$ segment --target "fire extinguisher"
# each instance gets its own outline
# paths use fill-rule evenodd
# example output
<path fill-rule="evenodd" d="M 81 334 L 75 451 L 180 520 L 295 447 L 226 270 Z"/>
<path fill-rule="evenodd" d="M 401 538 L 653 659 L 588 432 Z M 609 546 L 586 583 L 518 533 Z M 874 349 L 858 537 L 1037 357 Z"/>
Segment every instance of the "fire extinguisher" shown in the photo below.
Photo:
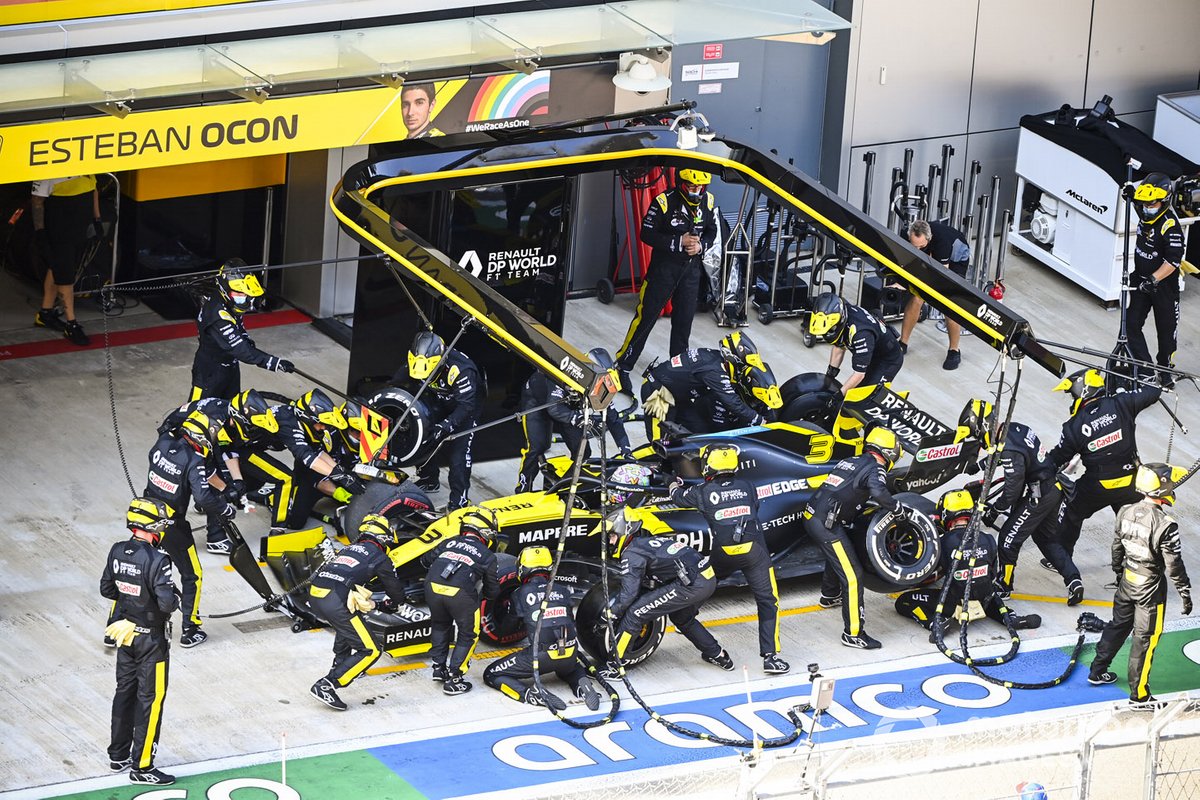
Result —
<path fill-rule="evenodd" d="M 1006 289 L 1002 280 L 996 279 L 987 290 L 989 296 L 998 301 L 1003 300 Z"/>

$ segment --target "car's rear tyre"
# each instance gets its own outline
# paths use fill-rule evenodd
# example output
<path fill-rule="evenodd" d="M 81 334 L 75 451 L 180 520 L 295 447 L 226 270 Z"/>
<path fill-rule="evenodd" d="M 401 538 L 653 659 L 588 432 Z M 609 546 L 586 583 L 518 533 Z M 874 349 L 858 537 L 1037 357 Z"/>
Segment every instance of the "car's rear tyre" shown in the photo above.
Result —
<path fill-rule="evenodd" d="M 615 650 L 601 613 L 605 606 L 603 588 L 598 581 L 587 593 L 581 602 L 576 615 L 577 630 L 580 642 L 591 658 L 599 663 L 604 664 L 615 658 Z M 650 658 L 661 644 L 665 634 L 667 622 L 666 617 L 662 617 L 643 627 L 627 649 L 624 658 L 626 668 L 634 667 Z M 617 590 L 613 584 L 610 588 L 610 598 Z"/>
<path fill-rule="evenodd" d="M 432 503 L 424 491 L 410 480 L 394 485 L 382 480 L 372 480 L 366 484 L 366 490 L 352 498 L 342 518 L 343 532 L 351 542 L 355 541 L 363 517 L 369 514 L 380 514 L 397 524 L 397 531 L 402 541 L 423 532 L 428 523 L 421 511 L 433 509 Z"/>
<path fill-rule="evenodd" d="M 895 496 L 902 506 L 897 512 L 877 512 L 869 516 L 863 533 L 854 537 L 856 551 L 864 570 L 863 583 L 868 590 L 885 593 L 920 585 L 936 572 L 941 556 L 941 539 L 940 530 L 932 518 L 936 506 L 929 499 L 914 493 L 902 493 Z"/>
<path fill-rule="evenodd" d="M 508 554 L 497 554 L 497 562 L 500 590 L 498 597 L 493 601 L 484 598 L 481 604 L 480 619 L 481 637 L 492 644 L 509 645 L 517 643 L 527 635 L 523 620 L 513 611 L 512 596 L 521 585 L 517 575 L 517 560 Z"/>

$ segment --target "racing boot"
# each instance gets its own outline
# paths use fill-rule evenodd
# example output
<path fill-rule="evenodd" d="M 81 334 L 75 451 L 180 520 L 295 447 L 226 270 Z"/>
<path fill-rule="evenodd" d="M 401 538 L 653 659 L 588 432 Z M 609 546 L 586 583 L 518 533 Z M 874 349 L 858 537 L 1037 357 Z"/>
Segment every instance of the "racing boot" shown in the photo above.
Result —
<path fill-rule="evenodd" d="M 1017 630 L 1028 629 L 1036 629 L 1040 627 L 1042 621 L 1040 615 L 1035 614 L 1019 615 L 1012 615 L 1013 628 Z"/>
<path fill-rule="evenodd" d="M 464 679 L 461 673 L 447 671 L 447 676 L 442 688 L 444 694 L 449 695 L 457 695 L 464 694 L 470 691 L 473 687 L 472 683 Z"/>
<path fill-rule="evenodd" d="M 864 632 L 854 636 L 844 632 L 841 637 L 841 643 L 845 646 L 858 649 L 871 650 L 880 649 L 882 645 L 879 641 L 868 635 Z"/>
<path fill-rule="evenodd" d="M 183 631 L 180 638 L 180 646 L 186 649 L 194 647 L 205 642 L 208 638 L 208 634 L 198 627 L 196 627 Z"/>
<path fill-rule="evenodd" d="M 1098 673 L 1089 673 L 1087 680 L 1090 685 L 1103 685 L 1116 683 L 1118 680 L 1118 675 L 1108 670 Z"/>
<path fill-rule="evenodd" d="M 214 541 L 209 539 L 206 543 L 206 548 L 209 553 L 221 555 L 229 555 L 233 549 L 233 542 L 227 537 L 223 539 Z"/>
<path fill-rule="evenodd" d="M 431 679 L 435 682 L 444 683 L 448 678 L 448 674 L 446 666 L 443 664 L 434 663 L 432 666 L 431 675 Z"/>
<path fill-rule="evenodd" d="M 931 621 L 928 627 L 929 631 L 928 641 L 932 644 L 936 644 L 938 639 L 938 630 Z M 950 626 L 950 619 L 942 619 L 940 626 L 940 633 L 943 639 Z M 843 642 L 845 639 L 845 633 L 843 636 Z"/>
<path fill-rule="evenodd" d="M 1067 606 L 1075 606 L 1082 602 L 1084 598 L 1084 586 L 1081 580 L 1073 578 L 1067 586 Z"/>
<path fill-rule="evenodd" d="M 827 596 L 823 594 L 818 598 L 818 606 L 827 609 L 839 607 L 843 604 L 843 599 L 841 595 L 833 596 Z"/>
<path fill-rule="evenodd" d="M 110 760 L 110 771 L 113 773 L 119 773 L 132 766 L 132 758 L 126 758 L 121 760 Z"/>
<path fill-rule="evenodd" d="M 575 692 L 576 697 L 583 699 L 585 704 L 590 711 L 598 711 L 601 698 L 599 693 L 595 689 L 590 680 L 584 679 L 580 683 Z"/>
<path fill-rule="evenodd" d="M 526 689 L 523 698 L 523 702 L 530 705 L 550 707 L 555 710 L 560 711 L 565 710 L 566 704 L 563 700 L 550 692 L 542 692 L 535 686 L 531 686 Z"/>
<path fill-rule="evenodd" d="M 779 653 L 769 653 L 763 656 L 763 669 L 766 674 L 782 674 L 787 673 L 790 669 L 790 664 L 780 657 Z"/>
<path fill-rule="evenodd" d="M 346 703 L 340 699 L 335 690 L 333 683 L 327 677 L 323 677 L 313 684 L 309 692 L 317 699 L 331 708 L 338 711 L 345 711 L 347 707 Z"/>
<path fill-rule="evenodd" d="M 130 770 L 130 783 L 141 784 L 158 785 L 163 786 L 175 783 L 175 777 L 152 767 L 145 769 L 138 769 Z"/>
<path fill-rule="evenodd" d="M 1167 702 L 1160 700 L 1152 695 L 1147 695 L 1147 697 L 1139 700 L 1131 697 L 1129 701 L 1129 709 L 1137 711 L 1157 711 L 1167 706 Z"/>
<path fill-rule="evenodd" d="M 733 662 L 726 650 L 722 649 L 718 654 L 710 656 L 708 655 L 702 655 L 702 660 L 713 665 L 717 666 L 726 671 L 733 671 L 735 667 Z"/>

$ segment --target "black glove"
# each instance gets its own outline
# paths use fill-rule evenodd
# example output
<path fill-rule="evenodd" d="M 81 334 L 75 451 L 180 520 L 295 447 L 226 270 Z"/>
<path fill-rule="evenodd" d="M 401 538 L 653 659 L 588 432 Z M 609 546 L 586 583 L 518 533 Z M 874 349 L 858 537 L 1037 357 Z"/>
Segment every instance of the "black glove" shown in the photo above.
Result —
<path fill-rule="evenodd" d="M 634 455 L 632 449 L 629 447 L 624 447 L 620 449 L 620 454 L 622 458 L 630 460 L 634 460 Z"/>
<path fill-rule="evenodd" d="M 1158 288 L 1158 282 L 1151 278 L 1147 278 L 1138 284 L 1135 291 L 1149 296 L 1153 296 Z"/>
<path fill-rule="evenodd" d="M 843 398 L 841 392 L 833 392 L 826 400 L 825 404 L 821 410 L 821 414 L 836 414 L 840 408 Z"/>
<path fill-rule="evenodd" d="M 291 361 L 281 358 L 276 358 L 275 365 L 274 363 L 272 370 L 278 372 L 291 373 L 295 373 L 295 366 Z"/>
<path fill-rule="evenodd" d="M 345 489 L 352 494 L 360 494 L 366 489 L 365 485 L 359 477 L 353 473 L 346 471 L 339 466 L 332 471 L 328 477 L 335 485 Z"/>
<path fill-rule="evenodd" d="M 394 614 L 398 611 L 398 603 L 390 597 L 386 597 L 376 602 L 376 610 L 383 613 Z"/>
<path fill-rule="evenodd" d="M 236 515 L 236 507 L 231 503 L 226 503 L 225 507 L 221 511 L 219 515 L 221 519 L 232 520 Z"/>
<path fill-rule="evenodd" d="M 835 379 L 840 372 L 840 367 L 832 365 L 829 365 L 825 374 L 829 379 Z"/>
<path fill-rule="evenodd" d="M 431 428 L 430 433 L 430 439 L 435 442 L 439 442 L 446 438 L 451 432 L 450 426 L 444 423 L 438 423 Z"/>
<path fill-rule="evenodd" d="M 973 460 L 969 460 L 966 465 L 964 470 L 967 475 L 975 475 L 981 472 L 982 468 L 981 464 L 978 462 Z"/>
<path fill-rule="evenodd" d="M 1189 588 L 1184 589 L 1179 591 L 1182 603 L 1182 607 L 1181 611 L 1182 615 L 1187 616 L 1192 612 L 1193 606 Z"/>
<path fill-rule="evenodd" d="M 244 480 L 230 480 L 222 494 L 225 500 L 232 504 L 236 504 L 246 494 L 246 485 Z"/>

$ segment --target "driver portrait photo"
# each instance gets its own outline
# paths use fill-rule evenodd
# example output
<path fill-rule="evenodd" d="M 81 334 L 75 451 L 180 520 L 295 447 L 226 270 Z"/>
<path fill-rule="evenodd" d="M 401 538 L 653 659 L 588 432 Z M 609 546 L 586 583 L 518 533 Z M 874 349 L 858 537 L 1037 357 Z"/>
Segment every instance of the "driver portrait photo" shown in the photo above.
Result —
<path fill-rule="evenodd" d="M 431 121 L 437 102 L 434 83 L 421 83 L 404 86 L 401 92 L 401 111 L 408 139 L 427 138 L 437 136 L 444 136 L 443 132 L 432 126 Z"/>

